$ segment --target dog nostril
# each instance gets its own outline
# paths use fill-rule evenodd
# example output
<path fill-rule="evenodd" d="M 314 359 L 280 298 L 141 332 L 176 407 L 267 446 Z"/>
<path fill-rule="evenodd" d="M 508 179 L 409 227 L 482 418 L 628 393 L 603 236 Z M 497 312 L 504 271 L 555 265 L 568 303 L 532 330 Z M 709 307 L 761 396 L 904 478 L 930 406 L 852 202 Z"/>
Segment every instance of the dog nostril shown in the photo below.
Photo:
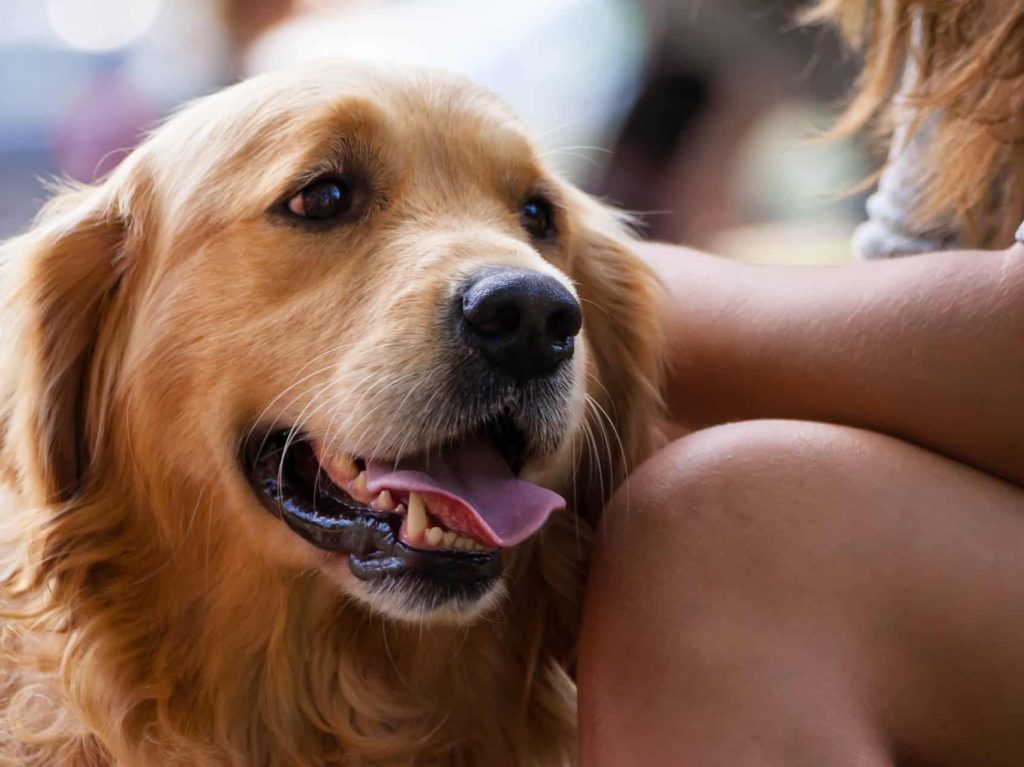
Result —
<path fill-rule="evenodd" d="M 563 309 L 557 311 L 548 318 L 545 327 L 546 332 L 549 338 L 554 341 L 563 342 L 579 333 L 582 317 L 577 309 Z"/>
<path fill-rule="evenodd" d="M 518 307 L 512 303 L 498 304 L 489 305 L 483 302 L 467 306 L 464 299 L 463 308 L 463 314 L 465 318 L 472 326 L 475 331 L 490 338 L 499 338 L 514 335 L 521 324 L 521 313 Z"/>

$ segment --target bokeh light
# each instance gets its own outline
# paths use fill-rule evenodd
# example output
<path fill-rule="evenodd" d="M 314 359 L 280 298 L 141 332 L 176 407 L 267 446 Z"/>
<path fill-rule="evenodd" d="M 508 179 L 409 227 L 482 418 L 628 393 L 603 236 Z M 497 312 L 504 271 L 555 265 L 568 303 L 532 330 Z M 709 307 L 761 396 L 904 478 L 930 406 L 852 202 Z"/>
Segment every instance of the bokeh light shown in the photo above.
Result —
<path fill-rule="evenodd" d="M 153 25 L 160 11 L 162 0 L 48 0 L 47 11 L 51 26 L 59 38 L 70 47 L 87 51 L 111 51 L 128 45 L 143 35 Z"/>

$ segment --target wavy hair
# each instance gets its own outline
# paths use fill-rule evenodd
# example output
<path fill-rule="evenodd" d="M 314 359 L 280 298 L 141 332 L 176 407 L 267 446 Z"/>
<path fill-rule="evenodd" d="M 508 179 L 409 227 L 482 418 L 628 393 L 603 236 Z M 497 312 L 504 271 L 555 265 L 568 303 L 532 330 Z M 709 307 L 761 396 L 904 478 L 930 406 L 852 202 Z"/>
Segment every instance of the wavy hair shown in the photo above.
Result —
<path fill-rule="evenodd" d="M 889 142 L 896 126 L 903 123 L 912 133 L 925 117 L 936 115 L 925 167 L 921 168 L 922 194 L 912 215 L 917 223 L 954 219 L 959 225 L 964 246 L 1003 247 L 1024 217 L 1024 2 L 1013 0 L 819 0 L 802 14 L 805 21 L 835 23 L 846 40 L 864 55 L 864 68 L 847 107 L 832 135 L 849 135 L 871 125 Z M 903 77 L 908 63 L 917 71 L 914 78 Z"/>

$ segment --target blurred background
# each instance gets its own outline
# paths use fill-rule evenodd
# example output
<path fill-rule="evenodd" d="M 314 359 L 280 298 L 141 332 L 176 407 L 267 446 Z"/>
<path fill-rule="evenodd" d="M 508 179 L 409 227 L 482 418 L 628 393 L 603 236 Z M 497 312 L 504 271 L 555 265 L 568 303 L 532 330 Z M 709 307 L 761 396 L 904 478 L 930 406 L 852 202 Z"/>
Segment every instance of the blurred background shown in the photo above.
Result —
<path fill-rule="evenodd" d="M 497 92 L 525 119 L 551 162 L 581 187 L 639 215 L 646 236 L 689 244 L 743 260 L 825 264 L 849 258 L 849 234 L 862 216 L 863 199 L 845 193 L 868 174 L 872 160 L 859 143 L 811 141 L 833 118 L 855 70 L 828 31 L 802 29 L 793 20 L 801 4 L 795 0 L 197 0 L 0 0 L 0 239 L 24 230 L 46 196 L 45 181 L 61 175 L 88 182 L 111 170 L 141 137 L 179 104 L 251 74 L 313 58 L 342 57 L 426 64 L 461 72 Z"/>

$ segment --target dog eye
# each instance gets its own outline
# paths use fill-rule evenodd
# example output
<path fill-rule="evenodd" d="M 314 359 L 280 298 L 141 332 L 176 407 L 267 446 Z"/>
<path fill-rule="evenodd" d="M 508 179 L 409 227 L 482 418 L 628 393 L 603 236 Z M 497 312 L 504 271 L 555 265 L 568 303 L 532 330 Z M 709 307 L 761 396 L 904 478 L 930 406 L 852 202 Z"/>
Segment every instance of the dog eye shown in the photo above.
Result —
<path fill-rule="evenodd" d="M 328 220 L 342 216 L 351 209 L 353 196 L 350 184 L 343 178 L 333 177 L 315 181 L 290 198 L 287 203 L 288 210 L 296 216 L 313 220 Z"/>
<path fill-rule="evenodd" d="M 542 196 L 534 196 L 527 200 L 520 209 L 520 219 L 525 230 L 533 237 L 537 239 L 548 239 L 555 233 L 553 208 L 551 203 Z"/>

